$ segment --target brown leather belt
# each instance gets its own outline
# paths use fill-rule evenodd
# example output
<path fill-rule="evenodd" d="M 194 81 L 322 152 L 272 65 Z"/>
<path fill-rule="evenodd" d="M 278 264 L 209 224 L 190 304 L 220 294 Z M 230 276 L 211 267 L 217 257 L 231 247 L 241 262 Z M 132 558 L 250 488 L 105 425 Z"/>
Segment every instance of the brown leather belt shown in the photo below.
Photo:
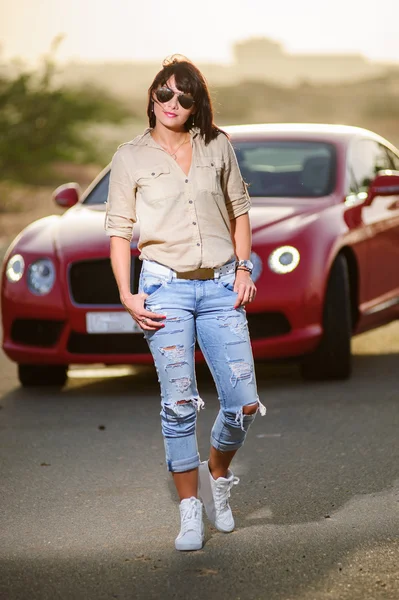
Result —
<path fill-rule="evenodd" d="M 182 272 L 178 272 L 168 267 L 154 261 L 151 261 L 144 259 L 143 264 L 143 271 L 156 275 L 160 275 L 172 278 L 186 279 L 195 280 L 195 279 L 202 280 L 217 279 L 222 276 L 234 273 L 235 271 L 235 260 L 231 260 L 230 262 L 215 268 L 199 268 L 194 270 Z"/>
<path fill-rule="evenodd" d="M 214 279 L 215 275 L 215 269 L 209 268 L 200 268 L 192 271 L 182 272 L 176 272 L 176 278 L 181 279 L 194 279 L 201 280 Z"/>

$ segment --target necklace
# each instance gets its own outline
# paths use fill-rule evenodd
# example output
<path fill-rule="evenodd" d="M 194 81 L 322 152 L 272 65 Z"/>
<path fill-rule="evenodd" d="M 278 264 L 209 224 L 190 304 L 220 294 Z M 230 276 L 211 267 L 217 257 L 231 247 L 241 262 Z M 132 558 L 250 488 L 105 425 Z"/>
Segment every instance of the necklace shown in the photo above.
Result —
<path fill-rule="evenodd" d="M 171 152 L 164 146 L 159 142 L 158 142 L 161 147 L 175 160 L 177 160 L 177 152 L 180 148 L 180 147 L 189 142 L 189 133 L 186 137 L 186 139 L 184 140 Z"/>

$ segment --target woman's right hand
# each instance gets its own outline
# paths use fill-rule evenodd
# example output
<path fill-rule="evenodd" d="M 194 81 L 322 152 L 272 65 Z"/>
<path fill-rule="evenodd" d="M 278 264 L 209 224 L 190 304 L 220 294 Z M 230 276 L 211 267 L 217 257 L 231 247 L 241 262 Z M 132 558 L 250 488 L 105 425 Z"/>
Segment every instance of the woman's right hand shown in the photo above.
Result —
<path fill-rule="evenodd" d="M 145 309 L 144 304 L 145 300 L 149 295 L 142 292 L 137 294 L 130 294 L 125 297 L 121 297 L 121 301 L 124 307 L 143 330 L 155 331 L 166 326 L 158 320 L 166 319 L 166 315 L 157 314 Z"/>

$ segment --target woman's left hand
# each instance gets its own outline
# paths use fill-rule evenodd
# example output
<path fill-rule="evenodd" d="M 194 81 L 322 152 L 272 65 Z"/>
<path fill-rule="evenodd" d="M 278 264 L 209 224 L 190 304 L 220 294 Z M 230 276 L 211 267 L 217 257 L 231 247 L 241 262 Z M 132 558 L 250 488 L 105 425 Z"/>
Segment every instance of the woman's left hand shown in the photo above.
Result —
<path fill-rule="evenodd" d="M 234 308 L 238 308 L 239 306 L 243 306 L 247 303 L 253 301 L 256 295 L 257 290 L 255 285 L 251 278 L 251 274 L 247 271 L 242 269 L 236 270 L 236 275 L 234 287 L 234 291 L 238 294 Z"/>

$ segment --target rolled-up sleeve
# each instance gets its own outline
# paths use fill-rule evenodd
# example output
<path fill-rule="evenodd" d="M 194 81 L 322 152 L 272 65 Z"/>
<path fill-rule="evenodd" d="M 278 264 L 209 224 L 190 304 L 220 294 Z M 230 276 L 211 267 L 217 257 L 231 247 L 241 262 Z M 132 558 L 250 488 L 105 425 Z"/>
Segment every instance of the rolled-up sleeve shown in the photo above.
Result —
<path fill-rule="evenodd" d="M 119 148 L 115 153 L 112 159 L 109 186 L 109 190 L 106 205 L 106 212 L 104 228 L 107 235 L 121 237 L 130 241 L 133 234 L 133 226 L 137 219 L 136 214 L 136 184 L 125 162 L 123 154 L 123 148 Z"/>
<path fill-rule="evenodd" d="M 234 150 L 230 142 L 223 133 L 219 137 L 223 139 L 224 153 L 223 189 L 228 213 L 230 220 L 237 218 L 239 216 L 248 212 L 251 206 L 251 202 L 246 185 L 242 177 Z"/>

